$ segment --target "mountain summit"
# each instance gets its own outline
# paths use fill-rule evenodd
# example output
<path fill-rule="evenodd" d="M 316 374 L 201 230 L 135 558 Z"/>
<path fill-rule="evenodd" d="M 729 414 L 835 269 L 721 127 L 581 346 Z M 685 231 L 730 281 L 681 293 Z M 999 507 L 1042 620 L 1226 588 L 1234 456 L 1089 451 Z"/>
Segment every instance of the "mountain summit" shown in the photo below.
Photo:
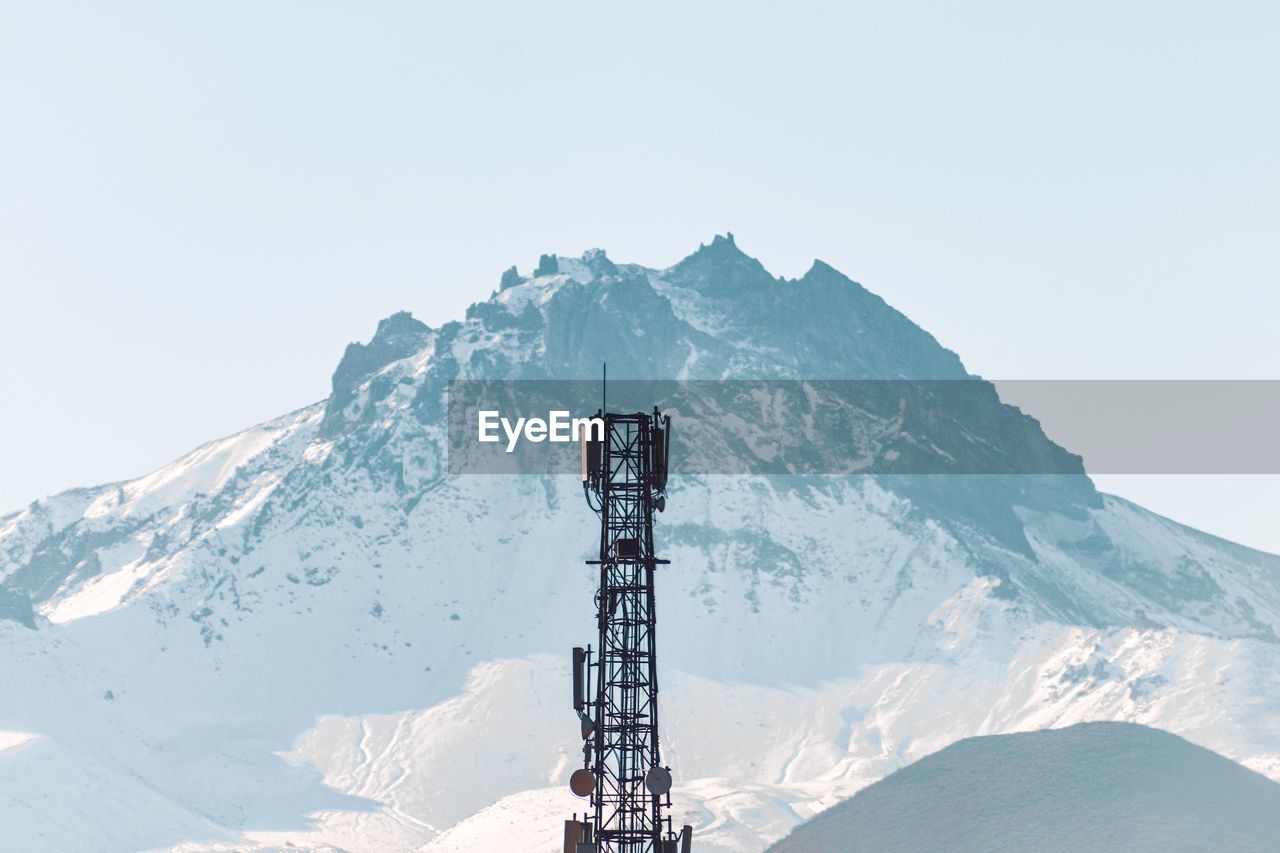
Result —
<path fill-rule="evenodd" d="M 660 573 L 664 754 L 676 772 L 675 815 L 699 828 L 700 849 L 758 851 L 804 819 L 911 761 L 962 738 L 1103 719 L 1156 725 L 1280 779 L 1280 560 L 1201 534 L 1095 490 L 1074 458 L 964 368 L 958 357 L 876 295 L 821 262 L 798 280 L 780 280 L 722 236 L 670 268 L 653 270 L 592 251 L 579 258 L 545 256 L 529 276 L 509 269 L 490 297 L 438 329 L 396 313 L 341 357 L 328 399 L 198 448 L 169 466 L 132 481 L 65 492 L 0 519 L 1 765 L 24 769 L 0 798 L 0 823 L 24 834 L 12 850 L 91 849 L 110 823 L 121 848 L 243 849 L 286 845 L 378 851 L 483 849 L 516 833 L 531 852 L 555 846 L 557 822 L 580 806 L 564 784 L 582 755 L 566 687 L 565 652 L 591 637 L 593 520 L 574 477 L 450 476 L 446 456 L 446 397 L 450 380 L 590 378 L 607 359 L 611 378 L 969 380 L 985 390 L 970 433 L 922 423 L 912 434 L 921 453 L 1037 454 L 1068 466 L 1058 475 L 696 477 L 675 473 L 656 537 L 669 566 Z M 873 413 L 852 407 L 829 440 L 846 441 L 872 427 Z M 111 815 L 76 806 L 101 800 Z"/>

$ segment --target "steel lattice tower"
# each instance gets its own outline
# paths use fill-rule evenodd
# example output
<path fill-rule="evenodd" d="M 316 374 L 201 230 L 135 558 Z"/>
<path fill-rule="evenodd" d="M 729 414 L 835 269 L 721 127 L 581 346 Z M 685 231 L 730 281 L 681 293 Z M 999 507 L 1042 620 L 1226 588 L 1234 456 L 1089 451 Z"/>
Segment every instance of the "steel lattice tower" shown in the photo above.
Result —
<path fill-rule="evenodd" d="M 655 409 L 652 414 L 598 413 L 604 425 L 602 440 L 586 440 L 583 445 L 583 484 L 590 504 L 600 515 L 599 559 L 588 562 L 599 567 L 600 583 L 596 599 L 599 644 L 594 652 L 574 649 L 574 704 L 582 722 L 585 767 L 575 773 L 570 786 L 581 796 L 589 796 L 594 812 L 566 825 L 566 851 L 609 851 L 613 853 L 667 853 L 691 847 L 691 831 L 687 826 L 676 836 L 663 812 L 670 804 L 671 773 L 661 763 L 658 721 L 654 568 L 669 561 L 656 558 L 653 537 L 654 512 L 664 510 L 670 422 Z M 594 674 L 595 697 L 586 698 Z"/>

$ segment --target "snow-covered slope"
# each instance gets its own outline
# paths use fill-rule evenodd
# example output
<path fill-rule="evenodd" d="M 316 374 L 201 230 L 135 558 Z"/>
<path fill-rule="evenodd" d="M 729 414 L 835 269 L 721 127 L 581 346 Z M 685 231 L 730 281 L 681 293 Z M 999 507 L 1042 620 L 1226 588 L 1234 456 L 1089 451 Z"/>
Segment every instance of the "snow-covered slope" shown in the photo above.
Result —
<path fill-rule="evenodd" d="M 1095 722 L 1058 730 L 967 739 L 901 770 L 801 827 L 769 851 L 772 853 L 934 853 L 944 838 L 946 849 L 960 853 L 1077 853 L 1193 853 L 1225 849 L 1238 853 L 1271 853 L 1280 848 L 1280 785 L 1174 735 L 1131 724 Z"/>
<path fill-rule="evenodd" d="M 433 330 L 402 313 L 381 321 L 371 342 L 347 348 L 327 400 L 202 448 L 137 481 L 62 493 L 0 520 L 1 730 L 37 734 L 39 740 L 0 753 L 0 771 L 36 745 L 63 758 L 22 765 L 35 790 L 58 790 L 77 765 L 138 783 L 111 787 L 142 819 L 128 842 L 103 840 L 98 850 L 298 844 L 360 850 L 547 850 L 564 816 L 582 807 L 565 785 L 580 752 L 562 659 L 570 646 L 591 640 L 593 518 L 573 477 L 448 475 L 444 395 L 453 378 L 590 378 L 607 356 L 611 377 L 969 379 L 958 358 L 881 300 L 820 262 L 799 281 L 775 279 L 725 237 L 665 271 L 615 264 L 597 250 L 577 259 L 545 257 L 532 278 L 509 270 L 497 291 L 460 321 Z M 699 849 L 759 850 L 807 817 L 910 761 L 963 737 L 1112 718 L 1162 727 L 1280 779 L 1280 560 L 1189 530 L 1096 490 L 1080 472 L 1053 476 L 675 477 L 657 538 L 671 564 L 659 577 L 665 754 L 677 773 L 676 806 L 698 829 Z M 993 393 L 983 453 L 1047 457 L 1074 464 L 1027 419 L 999 408 Z M 44 813 L 90 838 L 100 817 L 53 801 Z M 30 801 L 0 798 L 0 834 L 29 823 Z M 5 838 L 5 849 L 58 849 L 21 838 Z M 948 448 L 950 435 L 921 445 Z"/>

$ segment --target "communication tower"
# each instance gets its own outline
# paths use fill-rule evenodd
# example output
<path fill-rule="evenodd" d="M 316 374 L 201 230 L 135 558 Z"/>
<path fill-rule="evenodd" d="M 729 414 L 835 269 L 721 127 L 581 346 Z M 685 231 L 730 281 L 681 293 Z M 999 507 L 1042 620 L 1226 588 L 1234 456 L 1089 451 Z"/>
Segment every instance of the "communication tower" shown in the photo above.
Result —
<path fill-rule="evenodd" d="M 670 808 L 671 771 L 662 764 L 659 738 L 654 569 L 670 561 L 656 558 L 653 534 L 654 513 L 665 510 L 671 428 L 670 417 L 659 412 L 611 413 L 602 409 L 597 413 L 604 430 L 589 432 L 582 444 L 582 482 L 587 502 L 600 517 L 599 558 L 587 563 L 600 569 L 596 602 L 598 646 L 573 649 L 573 706 L 579 717 L 583 742 L 583 766 L 570 777 L 572 792 L 589 800 L 589 811 L 565 823 L 564 853 L 691 853 L 692 829 L 686 825 L 677 834 L 663 811 Z"/>

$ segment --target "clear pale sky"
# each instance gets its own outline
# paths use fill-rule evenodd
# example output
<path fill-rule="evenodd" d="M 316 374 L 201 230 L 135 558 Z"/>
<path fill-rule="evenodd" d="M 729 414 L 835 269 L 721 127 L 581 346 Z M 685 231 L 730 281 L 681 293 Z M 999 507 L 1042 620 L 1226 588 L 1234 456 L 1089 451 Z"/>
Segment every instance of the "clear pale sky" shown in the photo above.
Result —
<path fill-rule="evenodd" d="M 0 6 L 0 512 L 57 489 L 141 475 L 205 441 L 323 397 L 345 343 L 370 336 L 378 318 L 404 308 L 433 325 L 460 316 L 467 303 L 484 298 L 510 263 L 529 271 L 542 251 L 572 254 L 601 245 L 616 259 L 664 267 L 726 229 L 776 274 L 800 275 L 817 255 L 870 287 L 961 354 L 970 370 L 998 378 L 1280 378 L 1280 166 L 1280 5 L 1273 3 L 605 3 L 43 2 Z M 1280 484 L 1260 478 L 1106 480 L 1102 485 L 1209 530 L 1280 552 Z"/>

